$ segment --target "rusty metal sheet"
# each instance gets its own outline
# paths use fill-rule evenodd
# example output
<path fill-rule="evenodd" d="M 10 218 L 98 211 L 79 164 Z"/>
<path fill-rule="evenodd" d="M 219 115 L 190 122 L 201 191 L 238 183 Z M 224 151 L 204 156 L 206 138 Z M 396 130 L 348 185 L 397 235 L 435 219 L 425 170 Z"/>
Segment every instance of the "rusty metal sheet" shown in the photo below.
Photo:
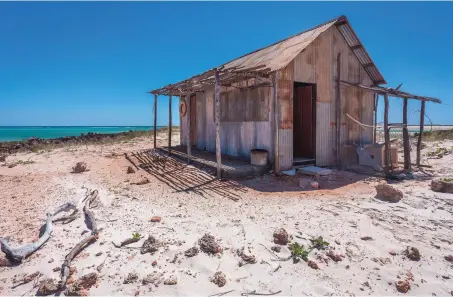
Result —
<path fill-rule="evenodd" d="M 316 157 L 316 166 L 330 166 L 334 165 L 334 139 L 335 135 L 334 124 L 331 119 L 332 110 L 332 104 L 329 102 L 316 102 L 316 147 L 315 145 L 316 152 L 315 159 Z"/>

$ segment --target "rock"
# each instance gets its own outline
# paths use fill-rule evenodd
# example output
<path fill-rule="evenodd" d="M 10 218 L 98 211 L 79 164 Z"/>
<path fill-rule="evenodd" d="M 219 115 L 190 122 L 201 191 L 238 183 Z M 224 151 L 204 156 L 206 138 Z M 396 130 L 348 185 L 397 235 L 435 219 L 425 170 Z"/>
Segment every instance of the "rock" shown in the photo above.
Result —
<path fill-rule="evenodd" d="M 54 294 L 58 292 L 58 287 L 54 280 L 55 279 L 48 279 L 41 281 L 37 292 L 38 297 L 39 296 L 45 296 Z"/>
<path fill-rule="evenodd" d="M 128 166 L 127 170 L 127 174 L 131 174 L 135 173 L 135 171 L 133 167 L 132 166 Z"/>
<path fill-rule="evenodd" d="M 366 241 L 373 240 L 373 238 L 369 236 L 363 236 L 365 237 L 361 237 L 361 241 L 362 240 Z"/>
<path fill-rule="evenodd" d="M 273 246 L 272 245 L 271 250 L 277 253 L 280 253 L 281 251 L 281 246 L 279 246 L 275 245 L 277 246 Z"/>
<path fill-rule="evenodd" d="M 149 179 L 146 177 L 145 177 L 140 181 L 131 183 L 131 185 L 142 185 L 150 183 Z"/>
<path fill-rule="evenodd" d="M 383 201 L 394 203 L 399 202 L 403 197 L 403 193 L 399 190 L 387 184 L 380 184 L 375 187 L 377 192 L 376 198 Z"/>
<path fill-rule="evenodd" d="M 155 259 L 152 263 L 152 265 L 153 267 L 157 265 L 157 261 Z"/>
<path fill-rule="evenodd" d="M 245 250 L 243 246 L 242 249 L 238 249 L 237 254 L 239 256 L 240 256 L 243 262 L 240 262 L 240 266 L 244 265 L 245 264 L 254 264 L 256 263 L 256 259 L 254 255 L 250 254 L 251 255 L 247 255 L 244 251 Z"/>
<path fill-rule="evenodd" d="M 144 279 L 143 277 L 142 284 L 145 285 L 152 284 L 157 285 L 162 282 L 163 274 L 164 273 L 157 272 L 156 272 L 148 274 Z"/>
<path fill-rule="evenodd" d="M 326 255 L 334 261 L 337 262 L 342 261 L 344 257 L 344 255 L 335 253 L 334 250 L 331 250 L 327 251 Z"/>
<path fill-rule="evenodd" d="M 288 243 L 289 237 L 289 236 L 286 230 L 282 228 L 275 230 L 273 234 L 274 242 L 276 244 L 285 245 Z"/>
<path fill-rule="evenodd" d="M 407 293 L 410 289 L 411 287 L 409 281 L 405 280 L 400 280 L 395 283 L 398 292 L 403 293 Z"/>
<path fill-rule="evenodd" d="M 96 257 L 100 256 L 104 253 L 101 252 L 99 252 L 95 254 Z"/>
<path fill-rule="evenodd" d="M 75 166 L 73 168 L 73 173 L 82 173 L 86 171 L 87 171 L 87 164 L 84 162 L 77 162 Z"/>
<path fill-rule="evenodd" d="M 75 285 L 79 286 L 85 289 L 89 289 L 97 283 L 99 279 L 98 275 L 96 273 L 92 272 L 81 277 L 76 281 Z"/>
<path fill-rule="evenodd" d="M 418 249 L 414 247 L 407 247 L 405 251 L 404 250 L 404 255 L 410 259 L 411 260 L 415 261 L 419 261 L 421 258 L 421 257 L 420 253 Z"/>
<path fill-rule="evenodd" d="M 123 284 L 127 284 L 136 282 L 138 279 L 138 275 L 135 273 L 129 273 L 128 275 L 123 282 Z"/>
<path fill-rule="evenodd" d="M 312 181 L 310 184 L 310 186 L 314 189 L 319 189 L 319 183 L 316 181 Z"/>
<path fill-rule="evenodd" d="M 10 260 L 5 257 L 4 257 L 0 255 L 0 267 L 7 267 L 11 266 L 11 264 Z"/>
<path fill-rule="evenodd" d="M 309 267 L 316 270 L 320 268 L 319 267 L 317 263 L 311 260 L 310 259 L 307 263 Z"/>
<path fill-rule="evenodd" d="M 173 275 L 171 275 L 166 279 L 164 281 L 164 285 L 176 285 L 177 283 L 177 277 Z"/>
<path fill-rule="evenodd" d="M 150 221 L 153 222 L 160 222 L 161 221 L 161 217 L 159 216 L 153 216 Z"/>
<path fill-rule="evenodd" d="M 61 271 L 61 267 L 58 266 L 58 267 L 53 268 L 53 272 L 56 272 Z"/>
<path fill-rule="evenodd" d="M 222 250 L 219 244 L 218 244 L 213 236 L 208 234 L 205 234 L 198 242 L 200 246 L 200 250 L 206 253 L 211 254 L 215 254 L 221 252 Z"/>
<path fill-rule="evenodd" d="M 453 264 L 453 256 L 452 255 L 448 255 L 444 257 L 446 261 L 447 261 Z"/>
<path fill-rule="evenodd" d="M 394 251 L 392 250 L 388 252 L 390 253 L 389 254 L 393 256 L 396 256 L 398 254 Z"/>
<path fill-rule="evenodd" d="M 453 193 L 453 178 L 440 178 L 442 179 L 438 179 L 432 180 L 431 184 L 431 188 L 433 191 L 447 193 Z"/>
<path fill-rule="evenodd" d="M 0 162 L 6 162 L 6 155 L 0 155 Z"/>
<path fill-rule="evenodd" d="M 382 266 L 386 264 L 391 264 L 391 262 L 390 258 L 378 257 L 374 257 L 370 259 L 375 262 L 380 264 Z"/>
<path fill-rule="evenodd" d="M 222 287 L 226 284 L 226 276 L 223 272 L 219 271 L 217 271 L 210 279 L 210 281 L 217 285 L 217 286 Z"/>
<path fill-rule="evenodd" d="M 185 253 L 184 253 L 186 257 L 191 257 L 195 256 L 199 253 L 199 249 L 198 248 L 194 246 L 195 247 L 192 247 L 185 251 Z"/>
<path fill-rule="evenodd" d="M 54 259 L 52 258 L 47 262 L 49 263 L 53 263 L 54 261 Z"/>
<path fill-rule="evenodd" d="M 147 240 L 145 240 L 140 251 L 142 255 L 143 254 L 148 253 L 154 254 L 157 251 L 160 246 L 160 243 L 151 235 L 150 235 Z"/>

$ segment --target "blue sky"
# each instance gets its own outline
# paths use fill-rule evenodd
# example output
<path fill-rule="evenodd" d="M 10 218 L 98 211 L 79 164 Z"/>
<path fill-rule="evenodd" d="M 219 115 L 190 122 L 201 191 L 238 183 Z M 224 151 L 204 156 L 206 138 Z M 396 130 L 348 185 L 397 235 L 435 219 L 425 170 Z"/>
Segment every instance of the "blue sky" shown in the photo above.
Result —
<path fill-rule="evenodd" d="M 152 125 L 152 98 L 146 91 L 178 81 L 343 14 L 347 16 L 360 39 L 390 85 L 395 87 L 402 82 L 405 91 L 438 97 L 444 101 L 443 105 L 427 104 L 427 113 L 435 124 L 453 124 L 453 2 L 312 2 L 222 2 L 128 2 L 0 2 L 0 125 Z M 160 96 L 158 125 L 168 124 L 168 98 Z M 402 100 L 393 99 L 390 108 L 390 122 L 401 122 Z M 409 123 L 418 123 L 419 101 L 409 103 Z M 177 103 L 175 99 L 174 123 L 178 123 Z"/>

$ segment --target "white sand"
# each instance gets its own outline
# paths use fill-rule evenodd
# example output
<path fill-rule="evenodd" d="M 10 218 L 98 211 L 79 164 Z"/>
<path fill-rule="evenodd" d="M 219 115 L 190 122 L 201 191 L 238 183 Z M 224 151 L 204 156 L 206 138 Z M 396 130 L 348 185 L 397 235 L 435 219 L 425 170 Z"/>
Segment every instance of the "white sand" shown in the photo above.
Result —
<path fill-rule="evenodd" d="M 445 260 L 444 256 L 453 254 L 453 220 L 452 215 L 453 195 L 433 192 L 429 187 L 430 180 L 420 173 L 416 174 L 417 179 L 393 185 L 404 193 L 404 199 L 398 203 L 387 203 L 376 199 L 374 186 L 381 181 L 348 172 L 335 172 L 327 179 L 319 183 L 326 189 L 303 191 L 297 186 L 300 176 L 279 178 L 269 175 L 241 182 L 230 182 L 234 187 L 217 183 L 201 186 L 194 191 L 177 191 L 178 187 L 158 179 L 142 170 L 126 175 L 126 168 L 131 164 L 121 155 L 114 158 L 104 157 L 112 152 L 118 153 L 135 151 L 153 146 L 151 139 L 140 139 L 130 143 L 101 146 L 93 145 L 59 149 L 43 153 L 15 154 L 6 161 L 33 159 L 34 164 L 20 165 L 13 168 L 0 167 L 1 202 L 3 206 L 0 210 L 0 233 L 2 237 L 11 236 L 14 245 L 24 244 L 36 239 L 47 212 L 67 201 L 78 201 L 86 194 L 86 188 L 99 190 L 102 206 L 94 210 L 102 231 L 98 241 L 84 249 L 72 263 L 77 269 L 77 277 L 96 271 L 96 266 L 105 261 L 105 266 L 101 272 L 99 286 L 90 290 L 90 295 L 135 295 L 138 290 L 140 295 L 207 295 L 233 290 L 224 296 L 236 296 L 242 293 L 255 290 L 260 293 L 281 291 L 280 295 L 405 295 L 396 291 L 395 281 L 406 278 L 408 271 L 414 275 L 409 295 L 426 295 L 449 296 L 453 290 L 453 265 Z M 80 235 L 86 228 L 83 218 L 66 225 L 55 223 L 51 239 L 38 251 L 20 265 L 13 267 L 0 267 L 0 295 L 34 294 L 33 282 L 12 289 L 14 275 L 39 271 L 46 277 L 59 279 L 59 273 L 51 270 L 63 263 L 65 256 L 74 245 L 88 234 Z M 303 261 L 295 264 L 291 261 L 278 262 L 262 245 L 271 248 L 273 230 L 284 227 L 295 241 L 307 245 L 309 236 L 323 236 L 335 251 L 344 255 L 343 261 L 336 263 L 329 259 L 326 264 L 317 258 L 326 252 L 313 250 L 308 258 L 317 262 L 321 269 L 313 270 Z M 128 238 L 135 231 L 146 237 L 151 234 L 167 244 L 156 253 L 141 255 L 139 249 L 117 249 L 110 243 Z M 205 233 L 210 233 L 219 240 L 223 253 L 213 256 L 201 253 L 191 258 L 184 257 L 184 251 L 195 245 Z M 142 285 L 141 279 L 153 271 L 160 271 L 166 276 L 175 275 L 179 281 L 176 285 Z M 449 176 L 453 174 L 453 158 L 451 154 L 438 160 L 429 160 L 435 175 Z M 190 166 L 175 174 L 179 186 L 197 181 L 181 181 L 178 177 L 194 176 L 207 177 L 203 172 Z M 243 247 L 257 257 L 257 263 L 240 266 L 236 250 Z M 422 256 L 420 261 L 411 261 L 402 254 L 407 245 L 418 248 Z M 208 279 L 218 270 L 226 274 L 227 284 L 220 289 Z M 78 160 L 89 163 L 90 171 L 82 174 L 71 174 L 71 168 Z M 129 272 L 138 272 L 139 281 L 129 284 L 122 284 Z M 151 182 L 145 185 L 129 185 L 146 176 Z M 241 198 L 237 203 L 218 193 L 229 193 Z M 150 218 L 155 215 L 163 217 L 161 223 L 150 223 Z M 381 257 L 390 259 L 390 263 L 380 264 L 372 260 Z M 288 247 L 284 246 L 279 256 L 284 257 L 290 255 Z M 160 135 L 159 144 L 166 145 L 165 135 Z M 453 142 L 442 142 L 441 146 L 452 147 Z M 140 247 L 144 239 L 129 246 Z M 174 263 L 170 263 L 177 253 L 179 259 Z M 373 240 L 360 240 L 365 236 L 371 236 Z M 390 256 L 389 251 L 395 251 L 398 255 Z M 151 267 L 155 259 L 158 266 Z M 424 152 L 432 149 L 432 143 Z"/>

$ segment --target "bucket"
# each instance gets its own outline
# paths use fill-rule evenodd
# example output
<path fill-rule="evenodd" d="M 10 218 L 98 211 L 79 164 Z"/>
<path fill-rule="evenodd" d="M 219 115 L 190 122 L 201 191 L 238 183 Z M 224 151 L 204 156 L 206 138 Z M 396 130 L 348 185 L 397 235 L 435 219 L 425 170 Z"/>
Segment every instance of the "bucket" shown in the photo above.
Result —
<path fill-rule="evenodd" d="M 252 165 L 265 166 L 267 165 L 268 152 L 267 150 L 259 149 L 252 149 L 251 152 L 251 163 Z"/>

